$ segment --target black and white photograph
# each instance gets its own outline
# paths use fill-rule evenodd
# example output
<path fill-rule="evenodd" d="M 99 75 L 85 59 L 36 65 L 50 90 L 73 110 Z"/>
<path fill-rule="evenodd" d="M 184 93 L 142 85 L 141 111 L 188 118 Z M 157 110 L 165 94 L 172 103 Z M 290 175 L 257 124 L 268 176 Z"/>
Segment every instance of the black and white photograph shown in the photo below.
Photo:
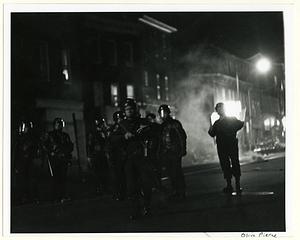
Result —
<path fill-rule="evenodd" d="M 5 195 L 8 233 L 12 235 L 24 234 L 111 233 L 182 233 L 229 234 L 245 238 L 254 237 L 275 238 L 287 233 L 289 219 L 287 187 L 288 177 L 286 154 L 286 134 L 288 71 L 286 46 L 289 11 L 282 7 L 230 8 L 173 7 L 127 6 L 59 4 L 46 5 L 30 4 L 23 7 L 11 5 L 6 8 L 5 40 L 7 75 L 4 86 L 8 86 L 6 105 L 9 110 L 9 124 L 4 127 L 10 133 L 7 143 L 9 156 L 3 162 L 6 191 Z"/>

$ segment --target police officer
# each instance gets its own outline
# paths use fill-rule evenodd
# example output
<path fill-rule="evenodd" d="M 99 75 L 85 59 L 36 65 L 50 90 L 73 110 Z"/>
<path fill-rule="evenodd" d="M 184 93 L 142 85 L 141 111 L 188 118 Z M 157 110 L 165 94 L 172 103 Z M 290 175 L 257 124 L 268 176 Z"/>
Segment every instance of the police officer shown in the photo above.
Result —
<path fill-rule="evenodd" d="M 158 111 L 159 115 L 163 122 L 161 127 L 160 154 L 161 159 L 165 162 L 166 166 L 167 173 L 171 183 L 172 190 L 171 199 L 181 200 L 185 199 L 186 195 L 186 186 L 182 168 L 182 157 L 186 155 L 186 141 L 187 135 L 181 124 L 178 120 L 173 119 L 170 115 L 171 111 L 168 105 L 163 104 L 159 107 Z"/>
<path fill-rule="evenodd" d="M 53 177 L 53 200 L 63 203 L 68 200 L 69 200 L 66 196 L 67 167 L 71 165 L 71 160 L 73 148 L 73 144 L 68 134 L 62 130 L 66 126 L 63 118 L 55 118 L 53 122 L 53 130 L 47 133 L 45 137 L 45 141 L 44 146 L 47 152 L 51 174 Z"/>
<path fill-rule="evenodd" d="M 236 192 L 241 193 L 240 183 L 240 179 L 241 173 L 239 160 L 238 149 L 238 139 L 236 138 L 236 134 L 243 126 L 245 122 L 241 121 L 234 117 L 230 117 L 226 116 L 224 109 L 224 103 L 221 102 L 216 104 L 215 109 L 220 117 L 210 128 L 208 132 L 211 137 L 215 137 L 216 135 L 217 148 L 220 164 L 224 175 L 224 179 L 226 179 L 227 185 L 223 190 L 226 193 L 232 194 L 233 190 L 231 183 L 232 176 L 235 176 Z"/>
<path fill-rule="evenodd" d="M 131 207 L 131 213 L 130 218 L 135 219 L 143 213 L 145 215 L 150 215 L 150 209 L 151 193 L 154 179 L 151 171 L 151 168 L 145 157 L 145 150 L 144 141 L 147 133 L 143 133 L 143 128 L 148 124 L 145 119 L 141 119 L 138 113 L 136 102 L 132 99 L 127 99 L 124 105 L 124 109 L 126 118 L 119 123 L 121 130 L 120 134 L 112 138 L 113 141 L 119 141 L 119 143 L 124 145 L 126 153 L 125 172 L 127 188 L 127 194 Z M 143 204 L 143 209 L 141 208 L 141 204 Z"/>
<path fill-rule="evenodd" d="M 22 121 L 19 126 L 17 139 L 16 143 L 14 167 L 16 175 L 16 183 L 20 199 L 21 203 L 27 202 L 28 201 L 38 203 L 38 187 L 39 169 L 36 169 L 35 160 L 37 158 L 38 142 L 33 132 L 33 122 L 29 121 Z"/>
<path fill-rule="evenodd" d="M 145 144 L 147 144 L 147 157 L 148 161 L 150 161 L 153 167 L 154 173 L 155 173 L 156 185 L 155 187 L 159 190 L 161 190 L 162 186 L 161 180 L 162 172 L 162 165 L 160 161 L 159 154 L 159 143 L 161 131 L 161 126 L 156 121 L 156 115 L 153 113 L 147 113 L 146 118 L 149 123 L 149 136 L 146 140 Z"/>
<path fill-rule="evenodd" d="M 110 141 L 114 137 L 122 134 L 122 130 L 119 124 L 125 117 L 124 111 L 117 111 L 113 113 L 113 125 L 109 128 L 108 135 L 108 142 L 107 155 L 110 169 L 112 184 L 113 199 L 118 201 L 119 200 L 124 200 L 126 193 L 126 182 L 124 169 L 125 161 L 125 150 L 124 145 L 119 145 L 117 141 Z"/>
<path fill-rule="evenodd" d="M 108 192 L 108 165 L 106 156 L 105 152 L 106 148 L 107 130 L 106 126 L 105 121 L 102 117 L 98 116 L 95 120 L 95 128 L 94 132 L 89 134 L 88 138 L 87 147 L 87 152 L 89 165 L 93 172 L 94 182 L 96 186 L 96 190 L 97 194 L 103 194 L 104 192 Z"/>

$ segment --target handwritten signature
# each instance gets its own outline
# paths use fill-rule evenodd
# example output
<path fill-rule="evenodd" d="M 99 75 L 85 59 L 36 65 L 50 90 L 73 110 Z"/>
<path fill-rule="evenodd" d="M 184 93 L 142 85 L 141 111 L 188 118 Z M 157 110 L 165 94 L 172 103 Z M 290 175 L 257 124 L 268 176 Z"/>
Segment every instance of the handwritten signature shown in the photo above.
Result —
<path fill-rule="evenodd" d="M 241 237 L 246 238 L 262 237 L 265 238 L 265 237 L 270 238 L 277 238 L 277 234 L 275 233 L 269 233 L 262 232 L 258 233 L 241 233 Z"/>

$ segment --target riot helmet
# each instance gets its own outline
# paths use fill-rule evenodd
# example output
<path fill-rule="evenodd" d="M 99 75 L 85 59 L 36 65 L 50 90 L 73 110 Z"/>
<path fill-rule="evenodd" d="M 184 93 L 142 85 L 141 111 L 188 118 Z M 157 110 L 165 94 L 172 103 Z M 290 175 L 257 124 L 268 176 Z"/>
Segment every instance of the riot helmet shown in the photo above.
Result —
<path fill-rule="evenodd" d="M 125 104 L 124 102 L 123 107 L 124 109 L 125 115 L 127 118 L 131 118 L 136 117 L 137 113 L 137 105 L 134 99 L 130 98 L 128 98 L 125 100 Z"/>
<path fill-rule="evenodd" d="M 119 121 L 124 119 L 125 117 L 125 115 L 123 111 L 117 111 L 113 113 L 113 120 L 115 123 L 119 122 Z"/>
<path fill-rule="evenodd" d="M 54 130 L 56 130 L 61 131 L 65 126 L 65 122 L 62 118 L 58 117 L 54 119 L 53 124 Z"/>
<path fill-rule="evenodd" d="M 96 127 L 100 127 L 99 128 L 103 126 L 105 123 L 104 117 L 103 119 L 101 116 L 97 116 L 95 119 L 95 123 Z"/>
<path fill-rule="evenodd" d="M 19 134 L 23 134 L 26 133 L 32 129 L 33 129 L 33 122 L 31 121 L 22 121 L 19 125 L 18 130 Z"/>
<path fill-rule="evenodd" d="M 160 118 L 165 119 L 170 115 L 171 111 L 169 106 L 165 104 L 161 104 L 158 110 L 158 111 Z"/>
<path fill-rule="evenodd" d="M 147 122 L 148 120 L 151 124 L 152 123 L 156 122 L 156 115 L 153 113 L 148 113 L 146 116 Z"/>
<path fill-rule="evenodd" d="M 124 103 L 123 106 L 124 109 L 128 107 L 130 107 L 136 109 L 137 107 L 136 101 L 135 100 L 131 98 L 127 98 Z"/>

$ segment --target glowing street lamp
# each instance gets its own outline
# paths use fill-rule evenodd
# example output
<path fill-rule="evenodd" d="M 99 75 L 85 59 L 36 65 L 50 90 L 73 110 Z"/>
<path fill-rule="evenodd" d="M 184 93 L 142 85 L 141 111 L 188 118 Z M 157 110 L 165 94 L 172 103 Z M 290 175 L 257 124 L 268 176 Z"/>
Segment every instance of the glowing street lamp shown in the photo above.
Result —
<path fill-rule="evenodd" d="M 256 66 L 257 70 L 261 73 L 267 73 L 271 68 L 271 64 L 270 60 L 264 57 L 260 59 L 259 59 L 256 64 Z"/>

